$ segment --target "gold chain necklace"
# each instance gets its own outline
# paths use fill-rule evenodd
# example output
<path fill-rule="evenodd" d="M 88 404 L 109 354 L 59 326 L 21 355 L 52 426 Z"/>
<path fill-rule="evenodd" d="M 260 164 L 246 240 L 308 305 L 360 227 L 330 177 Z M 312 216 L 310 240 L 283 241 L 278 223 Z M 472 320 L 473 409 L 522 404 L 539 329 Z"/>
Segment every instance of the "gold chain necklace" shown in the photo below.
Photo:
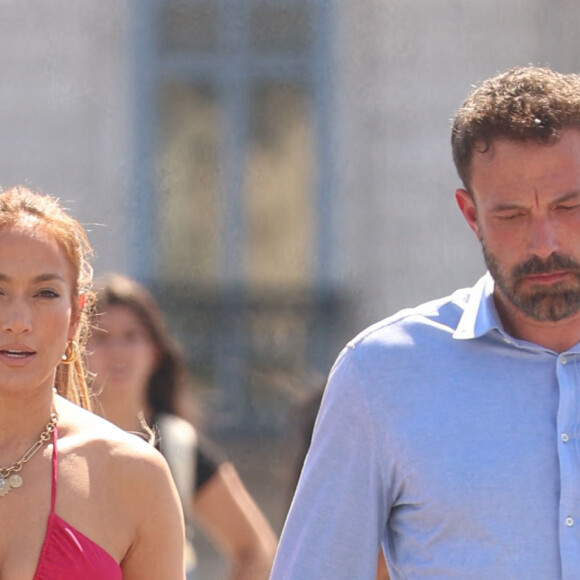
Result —
<path fill-rule="evenodd" d="M 3 497 L 13 489 L 16 489 L 22 486 L 23 482 L 22 476 L 19 473 L 23 467 L 50 438 L 56 427 L 57 423 L 57 415 L 53 412 L 50 419 L 40 437 L 25 453 L 22 458 L 7 467 L 0 467 L 0 497 Z"/>

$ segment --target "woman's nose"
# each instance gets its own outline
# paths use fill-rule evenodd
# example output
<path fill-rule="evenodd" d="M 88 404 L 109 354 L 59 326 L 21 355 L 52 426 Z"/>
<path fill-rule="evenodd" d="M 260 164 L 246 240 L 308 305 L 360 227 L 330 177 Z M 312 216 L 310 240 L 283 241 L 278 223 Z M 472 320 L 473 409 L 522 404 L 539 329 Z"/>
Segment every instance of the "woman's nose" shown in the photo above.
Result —
<path fill-rule="evenodd" d="M 5 332 L 9 332 L 15 334 L 21 334 L 30 331 L 32 327 L 31 323 L 31 319 L 28 313 L 22 307 L 17 309 L 11 309 L 10 312 L 5 313 L 2 319 L 2 330 Z"/>

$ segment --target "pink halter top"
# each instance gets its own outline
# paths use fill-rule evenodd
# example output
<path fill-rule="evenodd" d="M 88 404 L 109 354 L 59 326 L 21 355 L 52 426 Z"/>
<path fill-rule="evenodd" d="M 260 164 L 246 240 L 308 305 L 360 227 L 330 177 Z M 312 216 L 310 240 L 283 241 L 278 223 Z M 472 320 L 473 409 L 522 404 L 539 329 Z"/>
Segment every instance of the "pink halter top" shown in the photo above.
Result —
<path fill-rule="evenodd" d="M 59 517 L 55 512 L 56 493 L 58 480 L 58 453 L 57 448 L 58 430 L 56 427 L 53 433 L 52 475 L 51 506 L 46 535 L 44 541 L 34 580 L 122 580 L 122 572 L 120 566 L 113 557 L 94 542 Z"/>

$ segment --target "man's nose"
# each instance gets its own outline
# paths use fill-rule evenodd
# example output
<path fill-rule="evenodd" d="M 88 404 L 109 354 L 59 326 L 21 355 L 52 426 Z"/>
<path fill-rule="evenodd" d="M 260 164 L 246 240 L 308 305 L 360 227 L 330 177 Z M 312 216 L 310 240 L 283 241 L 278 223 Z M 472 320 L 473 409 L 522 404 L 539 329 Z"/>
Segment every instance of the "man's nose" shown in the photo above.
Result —
<path fill-rule="evenodd" d="M 532 218 L 531 227 L 529 235 L 529 249 L 530 253 L 541 258 L 546 258 L 559 250 L 560 246 L 555 224 L 548 216 L 540 216 Z"/>

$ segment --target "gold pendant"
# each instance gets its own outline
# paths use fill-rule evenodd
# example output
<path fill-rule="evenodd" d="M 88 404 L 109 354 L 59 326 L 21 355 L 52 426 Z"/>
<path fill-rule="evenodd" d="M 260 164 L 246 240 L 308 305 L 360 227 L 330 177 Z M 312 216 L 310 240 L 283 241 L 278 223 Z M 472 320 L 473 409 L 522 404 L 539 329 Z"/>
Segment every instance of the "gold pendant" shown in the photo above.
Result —
<path fill-rule="evenodd" d="M 17 474 L 12 474 L 7 479 L 0 475 L 0 497 L 3 497 L 9 493 L 12 489 L 16 489 L 22 486 L 23 482 L 22 477 Z"/>

